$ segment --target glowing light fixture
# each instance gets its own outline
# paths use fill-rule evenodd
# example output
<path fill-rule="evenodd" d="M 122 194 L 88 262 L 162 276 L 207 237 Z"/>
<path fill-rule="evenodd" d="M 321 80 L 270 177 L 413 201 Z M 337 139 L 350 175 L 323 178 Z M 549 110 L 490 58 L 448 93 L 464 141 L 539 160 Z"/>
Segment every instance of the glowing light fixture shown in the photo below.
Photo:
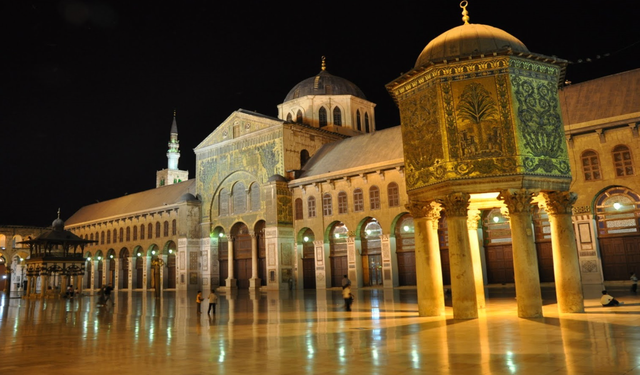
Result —
<path fill-rule="evenodd" d="M 309 237 L 307 236 L 306 235 L 303 239 L 304 242 L 308 242 L 309 241 Z"/>
<path fill-rule="evenodd" d="M 173 251 L 172 249 L 169 249 L 169 250 L 170 255 Z"/>
<path fill-rule="evenodd" d="M 155 255 L 156 253 L 156 252 L 154 249 L 152 252 L 152 255 Z"/>
<path fill-rule="evenodd" d="M 498 223 L 500 219 L 499 218 L 498 216 L 494 216 L 493 219 L 494 222 L 497 223 Z"/>
<path fill-rule="evenodd" d="M 410 228 L 408 227 L 410 226 L 405 225 L 403 228 L 404 231 L 407 232 L 408 232 Z"/>
<path fill-rule="evenodd" d="M 111 260 L 112 259 L 115 257 L 112 255 L 109 256 Z"/>
<path fill-rule="evenodd" d="M 138 258 L 139 257 L 142 255 L 139 251 L 137 254 Z"/>
<path fill-rule="evenodd" d="M 620 210 L 622 207 L 623 206 L 619 203 L 617 202 L 613 204 L 614 209 L 616 210 Z"/>

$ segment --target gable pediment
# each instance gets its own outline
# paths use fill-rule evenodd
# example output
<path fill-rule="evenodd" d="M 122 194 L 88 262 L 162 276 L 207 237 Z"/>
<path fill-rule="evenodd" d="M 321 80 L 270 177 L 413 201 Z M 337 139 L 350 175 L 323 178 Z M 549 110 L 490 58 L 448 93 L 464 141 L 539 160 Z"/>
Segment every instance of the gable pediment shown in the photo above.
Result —
<path fill-rule="evenodd" d="M 283 121 L 273 117 L 268 116 L 258 113 L 240 109 L 233 112 L 230 116 L 217 126 L 215 130 L 202 141 L 199 145 L 195 147 L 194 151 L 218 144 L 224 143 L 232 140 L 241 138 L 251 134 L 263 131 L 273 127 L 274 130 L 282 128 Z"/>

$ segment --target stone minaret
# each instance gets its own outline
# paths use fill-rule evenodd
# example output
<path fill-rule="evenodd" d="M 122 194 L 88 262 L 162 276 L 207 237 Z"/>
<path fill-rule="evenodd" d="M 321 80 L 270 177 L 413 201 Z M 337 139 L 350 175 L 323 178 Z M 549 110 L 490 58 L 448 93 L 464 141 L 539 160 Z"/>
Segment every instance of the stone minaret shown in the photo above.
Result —
<path fill-rule="evenodd" d="M 180 157 L 177 124 L 176 117 L 176 113 L 174 110 L 174 115 L 170 133 L 170 139 L 168 143 L 167 160 L 168 158 L 168 168 L 157 172 L 156 187 L 159 187 L 184 181 L 188 179 L 188 171 L 178 170 L 178 161 Z"/>

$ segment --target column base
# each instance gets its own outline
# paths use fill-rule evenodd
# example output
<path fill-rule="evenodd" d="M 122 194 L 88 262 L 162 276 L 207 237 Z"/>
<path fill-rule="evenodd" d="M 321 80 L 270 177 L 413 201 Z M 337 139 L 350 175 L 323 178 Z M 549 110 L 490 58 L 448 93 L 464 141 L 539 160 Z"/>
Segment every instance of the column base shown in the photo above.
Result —
<path fill-rule="evenodd" d="M 225 280 L 226 285 L 225 283 L 227 289 L 236 289 L 237 287 L 237 279 L 233 279 L 229 278 Z"/>
<path fill-rule="evenodd" d="M 252 289 L 259 289 L 261 286 L 261 279 L 257 278 L 252 278 L 249 280 L 250 282 L 249 288 Z"/>

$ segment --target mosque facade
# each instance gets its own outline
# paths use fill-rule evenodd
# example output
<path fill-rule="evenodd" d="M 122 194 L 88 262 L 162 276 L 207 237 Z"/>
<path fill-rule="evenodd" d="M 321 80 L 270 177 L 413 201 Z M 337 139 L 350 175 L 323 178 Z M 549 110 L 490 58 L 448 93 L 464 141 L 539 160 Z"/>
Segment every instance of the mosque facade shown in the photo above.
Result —
<path fill-rule="evenodd" d="M 541 316 L 540 282 L 554 282 L 562 312 L 582 312 L 582 285 L 629 279 L 629 274 L 640 269 L 640 188 L 636 174 L 640 96 L 640 69 L 577 84 L 564 85 L 567 61 L 531 52 L 522 42 L 507 32 L 490 26 L 470 23 L 465 9 L 463 23 L 431 41 L 419 55 L 413 69 L 385 86 L 400 109 L 401 126 L 377 130 L 374 105 L 354 83 L 329 73 L 323 60 L 320 72 L 293 87 L 273 117 L 245 110 L 235 111 L 195 148 L 195 177 L 177 167 L 180 151 L 175 113 L 167 152 L 168 168 L 157 172 L 156 188 L 84 207 L 65 221 L 66 229 L 92 243 L 85 249 L 86 271 L 82 287 L 93 290 L 111 282 L 119 290 L 149 290 L 160 286 L 168 290 L 247 289 L 251 291 L 337 288 L 346 274 L 356 287 L 417 286 L 420 315 L 429 316 L 443 314 L 443 284 L 452 286 L 454 316 L 473 319 L 484 305 L 484 284 L 516 284 L 519 317 Z M 0 227 L 3 259 L 16 271 L 25 252 L 18 244 L 26 232 L 16 235 Z M 20 285 L 20 272 L 12 273 L 13 283 Z"/>

